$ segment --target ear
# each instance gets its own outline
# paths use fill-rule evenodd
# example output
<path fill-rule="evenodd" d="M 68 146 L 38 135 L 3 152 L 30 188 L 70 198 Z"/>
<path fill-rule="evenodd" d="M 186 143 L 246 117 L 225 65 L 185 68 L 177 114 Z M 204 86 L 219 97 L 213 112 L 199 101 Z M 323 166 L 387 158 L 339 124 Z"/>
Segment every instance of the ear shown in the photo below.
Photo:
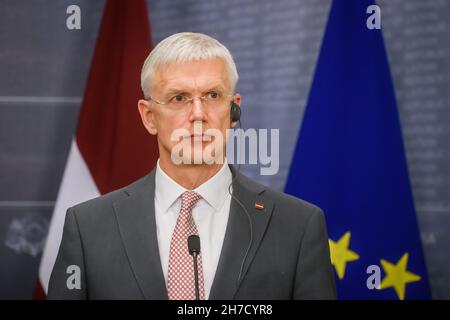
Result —
<path fill-rule="evenodd" d="M 154 119 L 155 115 L 153 111 L 151 110 L 150 103 L 146 100 L 140 99 L 138 102 L 138 110 L 143 124 L 146 129 L 150 134 L 155 135 L 157 134 L 157 130 L 155 121 Z"/>
<path fill-rule="evenodd" d="M 237 92 L 234 96 L 233 101 L 240 107 L 242 100 L 241 95 L 238 93 Z M 231 122 L 231 127 L 233 128 L 237 125 L 238 121 L 234 121 L 236 122 Z"/>

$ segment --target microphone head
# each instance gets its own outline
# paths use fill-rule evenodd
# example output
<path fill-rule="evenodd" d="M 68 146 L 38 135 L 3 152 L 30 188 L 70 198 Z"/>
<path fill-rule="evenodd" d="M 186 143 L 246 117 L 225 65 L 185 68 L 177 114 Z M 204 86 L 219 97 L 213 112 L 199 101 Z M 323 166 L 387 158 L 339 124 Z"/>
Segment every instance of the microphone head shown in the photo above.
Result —
<path fill-rule="evenodd" d="M 200 253 L 200 239 L 198 235 L 190 235 L 188 238 L 188 246 L 189 254 L 192 255 L 195 253 L 198 254 Z"/>

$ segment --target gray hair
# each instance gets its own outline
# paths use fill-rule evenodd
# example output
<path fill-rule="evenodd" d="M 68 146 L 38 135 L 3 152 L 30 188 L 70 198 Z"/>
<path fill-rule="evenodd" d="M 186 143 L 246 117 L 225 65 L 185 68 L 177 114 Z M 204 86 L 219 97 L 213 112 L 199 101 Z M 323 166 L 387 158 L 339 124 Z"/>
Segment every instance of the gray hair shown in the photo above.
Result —
<path fill-rule="evenodd" d="M 232 56 L 227 48 L 215 39 L 207 35 L 200 33 L 183 32 L 171 35 L 160 42 L 151 52 L 144 62 L 141 73 L 141 87 L 146 99 L 150 97 L 150 90 L 151 78 L 156 69 L 160 66 L 165 64 L 190 61 L 195 60 L 204 60 L 216 58 L 222 59 L 225 63 L 228 71 L 228 78 L 231 84 L 233 92 L 238 80 L 238 74 L 236 66 Z"/>

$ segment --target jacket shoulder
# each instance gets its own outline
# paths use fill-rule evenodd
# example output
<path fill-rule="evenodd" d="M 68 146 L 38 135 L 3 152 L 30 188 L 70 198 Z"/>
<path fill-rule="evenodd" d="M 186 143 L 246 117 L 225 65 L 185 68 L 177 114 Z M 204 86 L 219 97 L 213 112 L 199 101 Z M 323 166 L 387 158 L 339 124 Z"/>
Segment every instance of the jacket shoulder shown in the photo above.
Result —
<path fill-rule="evenodd" d="M 80 219 L 87 218 L 90 220 L 98 218 L 101 219 L 104 215 L 109 213 L 112 209 L 115 202 L 122 200 L 130 196 L 133 192 L 137 192 L 138 190 L 142 189 L 149 178 L 148 175 L 141 178 L 126 186 L 89 200 L 80 203 L 75 205 L 71 208 L 75 215 Z"/>
<path fill-rule="evenodd" d="M 307 220 L 315 215 L 323 215 L 322 209 L 312 203 L 280 191 L 270 188 L 255 181 L 241 174 L 240 179 L 242 184 L 247 186 L 253 190 L 255 190 L 263 197 L 271 200 L 274 204 L 276 213 L 281 215 L 286 218 L 299 219 L 303 221 Z"/>
<path fill-rule="evenodd" d="M 309 202 L 283 192 L 268 188 L 266 191 L 267 195 L 279 206 L 290 209 L 292 209 L 287 211 L 295 211 L 301 213 L 307 213 L 311 214 L 315 212 L 322 212 L 322 209 L 315 205 Z"/>

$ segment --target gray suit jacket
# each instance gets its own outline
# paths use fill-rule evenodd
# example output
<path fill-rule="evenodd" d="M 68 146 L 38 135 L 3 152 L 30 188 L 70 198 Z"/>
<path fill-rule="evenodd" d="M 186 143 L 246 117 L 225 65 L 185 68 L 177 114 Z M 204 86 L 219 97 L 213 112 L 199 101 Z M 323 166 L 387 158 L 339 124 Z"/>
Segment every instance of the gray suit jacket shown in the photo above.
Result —
<path fill-rule="evenodd" d="M 233 198 L 231 202 L 229 219 L 221 254 L 210 294 L 210 299 L 332 299 L 336 298 L 334 278 L 330 261 L 327 231 L 323 213 L 318 207 L 283 193 L 269 189 L 238 173 L 230 166 L 236 177 L 233 181 Z M 150 174 L 126 187 L 80 204 L 68 209 L 65 222 L 62 240 L 56 262 L 51 275 L 48 292 L 48 299 L 167 299 L 166 286 L 159 255 L 154 209 L 155 169 Z M 74 283 L 67 270 L 70 265 L 77 265 L 80 269 L 80 288 L 68 289 L 67 281 Z M 255 202 L 263 204 L 263 210 L 255 208 Z M 253 228 L 251 237 L 249 216 Z M 249 218 L 242 207 L 246 208 Z"/>

